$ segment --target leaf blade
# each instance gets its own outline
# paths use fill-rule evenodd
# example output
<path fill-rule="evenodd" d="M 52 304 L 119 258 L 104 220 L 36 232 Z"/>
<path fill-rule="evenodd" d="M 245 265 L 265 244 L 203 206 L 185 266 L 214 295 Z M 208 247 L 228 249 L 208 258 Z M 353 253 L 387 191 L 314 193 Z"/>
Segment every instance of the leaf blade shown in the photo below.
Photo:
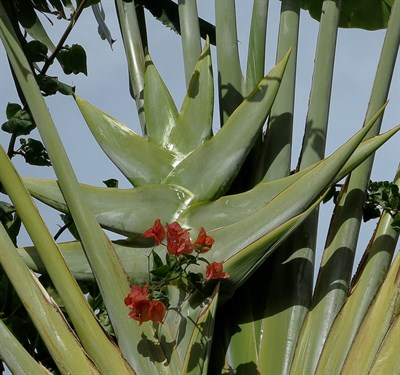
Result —
<path fill-rule="evenodd" d="M 135 133 L 127 127 L 79 97 L 75 96 L 75 100 L 89 127 L 92 133 L 101 147 L 108 156 L 133 185 L 140 185 L 146 183 L 156 183 L 161 181 L 171 170 L 174 159 L 173 154 L 152 142 L 143 138 Z"/>
<path fill-rule="evenodd" d="M 194 193 L 198 201 L 209 200 L 221 195 L 229 186 L 250 149 L 256 134 L 263 124 L 273 102 L 281 81 L 290 51 L 285 56 L 260 83 L 257 87 L 243 102 L 229 118 L 222 129 L 212 138 L 192 153 L 173 169 L 164 182 L 177 184 L 186 188 Z M 198 183 L 199 174 L 207 184 Z M 242 125 L 247 122 L 247 126 Z M 193 174 L 194 169 L 197 173 Z"/>

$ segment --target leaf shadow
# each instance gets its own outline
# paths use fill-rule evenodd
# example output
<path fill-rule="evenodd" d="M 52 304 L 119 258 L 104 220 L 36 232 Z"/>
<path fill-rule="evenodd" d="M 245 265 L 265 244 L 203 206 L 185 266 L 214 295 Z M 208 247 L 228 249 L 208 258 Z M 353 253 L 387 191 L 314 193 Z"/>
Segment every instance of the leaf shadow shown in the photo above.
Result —
<path fill-rule="evenodd" d="M 148 359 L 152 362 L 165 363 L 166 367 L 169 364 L 171 357 L 173 351 L 175 347 L 175 341 L 167 342 L 165 337 L 163 334 L 158 340 L 157 335 L 155 338 L 151 339 L 142 332 L 141 339 L 137 345 L 137 349 L 139 354 Z"/>

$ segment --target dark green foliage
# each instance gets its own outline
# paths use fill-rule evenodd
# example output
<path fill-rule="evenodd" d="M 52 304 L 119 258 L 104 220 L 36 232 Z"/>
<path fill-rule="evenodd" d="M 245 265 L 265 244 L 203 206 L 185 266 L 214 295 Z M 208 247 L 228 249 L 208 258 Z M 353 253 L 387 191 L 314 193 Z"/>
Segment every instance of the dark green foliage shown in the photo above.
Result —
<path fill-rule="evenodd" d="M 72 74 L 70 73 L 77 74 L 82 73 L 87 75 L 86 53 L 82 46 L 74 43 L 71 47 L 65 46 L 59 53 L 57 58 L 61 65 L 65 74 Z"/>
<path fill-rule="evenodd" d="M 75 88 L 59 81 L 56 77 L 52 77 L 45 75 L 40 74 L 36 76 L 36 80 L 42 93 L 46 96 L 55 94 L 59 92 L 64 95 L 71 95 L 75 92 Z"/>
<path fill-rule="evenodd" d="M 367 195 L 363 211 L 363 220 L 365 222 L 378 217 L 381 215 L 381 209 L 382 209 L 390 213 L 394 220 L 392 224 L 393 229 L 399 231 L 400 229 L 400 198 L 399 187 L 394 183 L 387 181 L 373 182 L 371 180 L 367 191 Z"/>
<path fill-rule="evenodd" d="M 13 213 L 15 212 L 15 208 L 10 204 L 6 202 L 0 201 L 0 220 L 3 225 L 9 222 L 13 219 Z"/>
<path fill-rule="evenodd" d="M 386 28 L 394 0 L 342 0 L 341 2 L 337 1 L 337 3 L 341 3 L 339 27 L 348 28 L 359 28 L 367 30 L 374 30 Z M 311 16 L 318 21 L 320 20 L 323 0 L 301 0 L 300 4 L 303 9 L 308 10 Z"/>
<path fill-rule="evenodd" d="M 395 217 L 394 215 L 393 221 L 391 225 L 393 229 L 394 230 L 398 232 L 400 232 L 400 216 L 398 213 Z"/>
<path fill-rule="evenodd" d="M 22 108 L 19 104 L 15 103 L 8 103 L 6 110 L 6 114 L 8 121 L 3 123 L 1 129 L 6 132 L 17 136 L 24 135 L 28 135 L 36 126 L 32 117 L 29 111 Z"/>
<path fill-rule="evenodd" d="M 25 55 L 30 62 L 44 62 L 47 58 L 48 49 L 46 45 L 37 40 L 33 40 L 24 45 L 23 48 Z"/>
<path fill-rule="evenodd" d="M 112 188 L 117 188 L 118 186 L 119 181 L 115 179 L 107 179 L 109 180 L 104 180 L 103 182 L 107 187 Z"/>
<path fill-rule="evenodd" d="M 327 203 L 328 202 L 332 199 L 335 204 L 339 193 L 340 185 L 333 185 L 329 190 L 325 196 L 323 200 L 323 203 Z"/>
<path fill-rule="evenodd" d="M 99 321 L 102 326 L 106 332 L 113 336 L 114 332 L 110 321 L 104 304 L 103 299 L 97 284 L 93 283 L 80 283 L 79 285 L 82 291 L 86 296 L 88 302 Z"/>
<path fill-rule="evenodd" d="M 50 166 L 51 164 L 48 154 L 43 145 L 40 141 L 28 137 L 28 140 L 20 139 L 21 147 L 16 153 L 22 155 L 27 163 L 32 165 L 43 166 Z"/>
<path fill-rule="evenodd" d="M 180 26 L 179 17 L 178 4 L 171 0 L 136 0 L 134 4 L 141 5 L 147 9 L 148 9 L 151 14 L 158 20 L 168 27 L 175 31 L 176 33 L 180 34 Z M 204 40 L 208 34 L 210 43 L 214 45 L 216 44 L 215 26 L 211 24 L 203 19 L 199 18 L 200 35 Z"/>
<path fill-rule="evenodd" d="M 18 215 L 16 214 L 15 209 L 12 205 L 6 202 L 0 201 L 0 221 L 6 230 L 14 244 L 17 245 L 17 237 L 21 227 L 21 221 Z"/>

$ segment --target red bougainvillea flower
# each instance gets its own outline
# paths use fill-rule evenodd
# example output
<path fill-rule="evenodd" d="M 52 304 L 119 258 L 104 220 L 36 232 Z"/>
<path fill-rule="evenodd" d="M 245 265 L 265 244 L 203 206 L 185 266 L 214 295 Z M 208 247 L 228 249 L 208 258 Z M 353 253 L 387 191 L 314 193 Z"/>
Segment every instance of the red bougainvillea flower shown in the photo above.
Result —
<path fill-rule="evenodd" d="M 193 245 L 195 251 L 199 253 L 205 253 L 210 250 L 212 246 L 215 241 L 213 237 L 207 235 L 205 229 L 201 227 L 197 238 Z"/>
<path fill-rule="evenodd" d="M 190 235 L 189 233 L 190 229 L 183 229 L 178 222 L 174 222 L 166 225 L 167 231 L 167 251 L 173 255 L 178 256 L 182 254 L 188 254 L 192 253 L 193 249 L 192 248 L 193 246 L 190 240 Z"/>
<path fill-rule="evenodd" d="M 166 307 L 161 301 L 157 300 L 153 300 L 149 298 L 148 291 L 148 286 L 144 285 L 143 287 L 137 286 L 132 286 L 131 291 L 128 295 L 124 300 L 125 305 L 132 311 L 127 315 L 131 318 L 137 321 L 141 324 L 146 321 L 150 321 L 162 323 L 166 313 Z"/>
<path fill-rule="evenodd" d="M 206 281 L 208 281 L 212 279 L 225 279 L 230 277 L 229 273 L 223 272 L 223 262 L 214 262 L 209 264 L 208 263 L 206 270 Z"/>
<path fill-rule="evenodd" d="M 143 236 L 147 238 L 153 238 L 158 246 L 164 238 L 165 236 L 165 230 L 161 223 L 159 219 L 157 219 L 154 223 L 152 227 L 143 233 Z"/>

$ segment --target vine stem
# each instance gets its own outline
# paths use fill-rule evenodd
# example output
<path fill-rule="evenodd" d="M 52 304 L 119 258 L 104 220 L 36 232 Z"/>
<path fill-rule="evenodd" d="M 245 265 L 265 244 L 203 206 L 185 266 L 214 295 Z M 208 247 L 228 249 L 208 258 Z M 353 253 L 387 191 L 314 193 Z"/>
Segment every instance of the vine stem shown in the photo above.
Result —
<path fill-rule="evenodd" d="M 15 151 L 14 151 L 17 135 L 15 132 L 13 133 L 12 133 L 9 144 L 7 152 L 7 154 L 10 159 L 15 155 Z"/>
<path fill-rule="evenodd" d="M 81 14 L 88 0 L 82 0 L 82 1 L 77 8 L 73 13 L 71 17 L 71 19 L 67 27 L 59 41 L 55 49 L 48 59 L 46 60 L 44 65 L 40 73 L 44 75 L 52 64 L 60 51 L 61 51 L 65 42 Z"/>
<path fill-rule="evenodd" d="M 60 236 L 72 223 L 73 222 L 69 222 L 65 224 L 61 227 L 60 228 L 54 236 L 53 239 L 56 241 Z"/>

